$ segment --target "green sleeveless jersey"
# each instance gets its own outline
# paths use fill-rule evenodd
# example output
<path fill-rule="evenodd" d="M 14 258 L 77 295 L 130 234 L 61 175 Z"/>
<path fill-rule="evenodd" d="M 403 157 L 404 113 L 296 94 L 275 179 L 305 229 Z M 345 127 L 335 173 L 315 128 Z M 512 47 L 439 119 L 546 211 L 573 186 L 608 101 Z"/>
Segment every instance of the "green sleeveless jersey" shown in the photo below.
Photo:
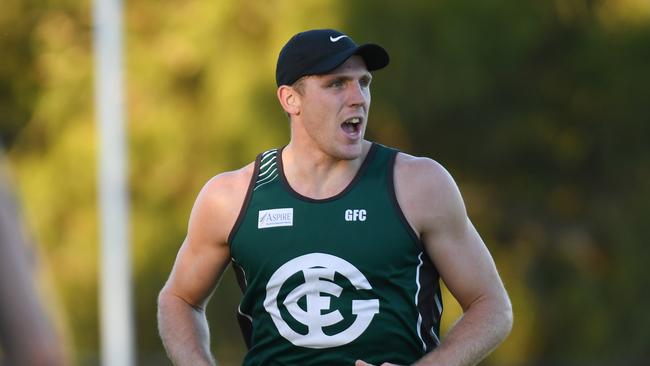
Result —
<path fill-rule="evenodd" d="M 313 199 L 300 195 L 291 188 L 284 175 L 280 150 L 269 150 L 258 156 L 243 207 L 229 238 L 233 266 L 243 293 L 239 309 L 239 320 L 248 348 L 243 365 L 354 365 L 355 360 L 361 359 L 374 364 L 389 362 L 402 365 L 412 363 L 437 346 L 439 337 L 439 322 L 442 310 L 438 273 L 424 251 L 417 236 L 408 223 L 397 202 L 393 182 L 393 168 L 397 151 L 374 143 L 352 182 L 341 193 L 326 199 Z"/>

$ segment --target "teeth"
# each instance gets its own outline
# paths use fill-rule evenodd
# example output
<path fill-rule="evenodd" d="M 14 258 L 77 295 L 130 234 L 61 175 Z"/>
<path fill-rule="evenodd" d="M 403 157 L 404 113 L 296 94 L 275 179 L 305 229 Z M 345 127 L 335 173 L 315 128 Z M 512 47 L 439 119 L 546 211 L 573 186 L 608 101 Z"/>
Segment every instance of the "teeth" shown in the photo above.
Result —
<path fill-rule="evenodd" d="M 352 118 L 346 121 L 346 123 L 348 123 L 357 124 L 361 122 L 361 119 L 357 117 L 353 118 Z"/>

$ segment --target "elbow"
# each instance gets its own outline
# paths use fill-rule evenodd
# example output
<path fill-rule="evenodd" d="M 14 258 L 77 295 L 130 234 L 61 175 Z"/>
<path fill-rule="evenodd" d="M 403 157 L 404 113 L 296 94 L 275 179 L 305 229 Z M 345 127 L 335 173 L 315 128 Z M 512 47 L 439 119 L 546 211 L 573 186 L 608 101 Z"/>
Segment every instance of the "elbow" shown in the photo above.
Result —
<path fill-rule="evenodd" d="M 170 294 L 169 291 L 166 286 L 162 288 L 158 295 L 157 301 L 158 305 L 159 307 L 160 305 L 160 304 L 166 301 Z"/>
<path fill-rule="evenodd" d="M 170 295 L 166 288 L 163 288 L 158 295 L 157 300 L 157 306 L 159 315 L 161 311 L 165 306 L 168 303 Z"/>
<path fill-rule="evenodd" d="M 164 315 L 164 313 L 168 311 L 172 311 L 177 308 L 189 308 L 195 311 L 200 312 L 205 312 L 204 304 L 195 304 L 184 297 L 176 293 L 172 290 L 165 286 L 160 292 L 157 300 L 158 316 Z"/>
<path fill-rule="evenodd" d="M 159 322 L 169 313 L 173 310 L 177 301 L 176 296 L 165 286 L 160 292 L 157 299 L 157 316 Z"/>
<path fill-rule="evenodd" d="M 504 303 L 503 303 L 499 312 L 500 326 L 498 327 L 500 331 L 500 335 L 501 341 L 505 340 L 510 334 L 512 330 L 514 322 L 513 310 L 512 305 L 508 297 L 506 296 Z"/>

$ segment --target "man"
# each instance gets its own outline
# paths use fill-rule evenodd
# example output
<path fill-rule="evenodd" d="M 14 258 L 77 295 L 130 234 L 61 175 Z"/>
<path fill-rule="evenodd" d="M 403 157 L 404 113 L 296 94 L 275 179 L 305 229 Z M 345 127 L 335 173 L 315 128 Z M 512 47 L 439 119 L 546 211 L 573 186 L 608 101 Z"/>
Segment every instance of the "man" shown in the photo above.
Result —
<path fill-rule="evenodd" d="M 205 314 L 206 302 L 228 264 L 232 262 L 244 294 L 239 309 L 240 324 L 249 349 L 243 365 L 474 365 L 505 339 L 512 326 L 512 308 L 491 256 L 467 216 L 463 202 L 454 180 L 439 164 L 429 159 L 414 157 L 363 139 L 370 105 L 371 71 L 383 68 L 390 62 L 385 49 L 373 44 L 358 46 L 345 34 L 328 29 L 299 32 L 284 47 L 279 56 L 276 73 L 278 100 L 291 121 L 291 140 L 286 147 L 261 153 L 254 162 L 241 169 L 215 176 L 202 188 L 190 216 L 188 232 L 168 281 L 159 297 L 159 330 L 169 356 L 177 365 L 214 365 L 209 348 L 209 332 Z M 443 279 L 465 313 L 440 343 L 439 325 L 442 308 L 438 278 Z"/>
<path fill-rule="evenodd" d="M 33 279 L 27 240 L 20 217 L 18 204 L 12 187 L 8 163 L 5 159 L 2 147 L 0 144 L 0 365 L 60 366 L 69 364 L 65 348 L 40 300 Z"/>

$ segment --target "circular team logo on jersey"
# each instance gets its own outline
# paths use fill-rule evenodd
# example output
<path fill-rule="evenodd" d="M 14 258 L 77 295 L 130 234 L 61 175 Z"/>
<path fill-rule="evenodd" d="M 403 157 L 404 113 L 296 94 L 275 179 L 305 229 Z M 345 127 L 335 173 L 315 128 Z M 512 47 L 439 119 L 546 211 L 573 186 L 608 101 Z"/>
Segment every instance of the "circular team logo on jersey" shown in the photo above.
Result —
<path fill-rule="evenodd" d="M 340 258 L 332 255 L 320 253 L 313 253 L 298 257 L 289 261 L 276 270 L 270 279 L 266 287 L 266 297 L 264 301 L 264 306 L 280 334 L 296 346 L 319 349 L 340 346 L 350 343 L 362 334 L 369 326 L 375 314 L 379 313 L 379 299 L 351 300 L 351 313 L 357 317 L 347 328 L 334 334 L 326 334 L 325 328 L 344 322 L 344 318 L 339 310 L 331 308 L 332 296 L 339 298 L 344 289 L 333 281 L 337 273 L 345 277 L 356 290 L 369 290 L 373 288 L 365 277 L 355 266 Z M 278 302 L 280 291 L 287 280 L 297 274 L 301 274 L 305 280 L 288 293 L 282 302 L 289 316 L 306 327 L 308 333 L 304 334 L 295 331 L 283 318 Z"/>

